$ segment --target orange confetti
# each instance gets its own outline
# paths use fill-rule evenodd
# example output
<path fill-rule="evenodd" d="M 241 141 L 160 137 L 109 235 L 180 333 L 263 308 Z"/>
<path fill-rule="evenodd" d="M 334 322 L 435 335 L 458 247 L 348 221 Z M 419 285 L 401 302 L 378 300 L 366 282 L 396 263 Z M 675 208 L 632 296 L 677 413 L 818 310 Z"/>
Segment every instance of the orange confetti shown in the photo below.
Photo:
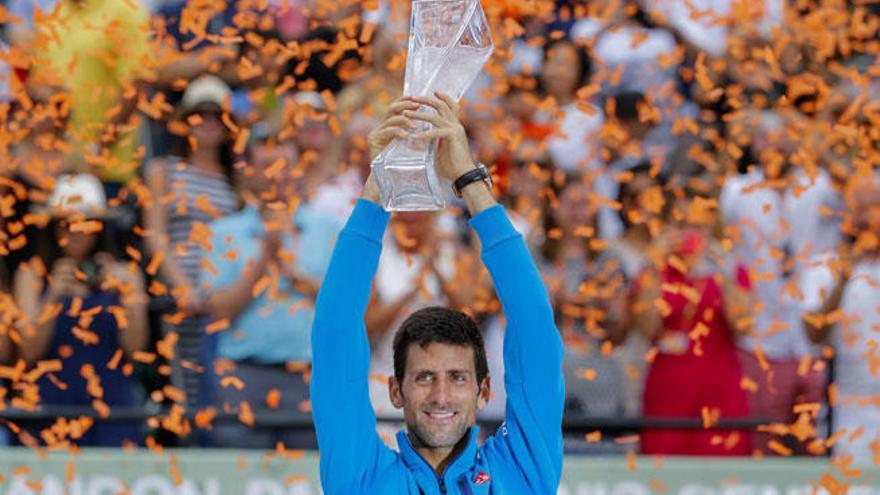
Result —
<path fill-rule="evenodd" d="M 249 403 L 243 400 L 240 405 L 239 420 L 244 424 L 252 427 L 254 425 L 255 419 L 254 415 Z"/>
<path fill-rule="evenodd" d="M 211 334 L 217 333 L 230 327 L 230 320 L 223 318 L 225 319 L 216 320 L 206 325 L 205 330 L 206 333 Z"/>
<path fill-rule="evenodd" d="M 234 142 L 233 149 L 234 153 L 239 154 L 244 153 L 246 145 L 250 136 L 250 131 L 247 129 L 241 129 L 239 133 L 237 134 Z"/>
<path fill-rule="evenodd" d="M 212 423 L 217 415 L 217 411 L 214 407 L 210 407 L 203 410 L 197 411 L 194 421 L 196 426 L 201 429 L 210 430 L 212 429 Z"/>
<path fill-rule="evenodd" d="M 135 361 L 140 362 L 146 364 L 150 364 L 154 362 L 156 358 L 155 354 L 148 352 L 141 351 L 137 351 L 133 353 L 132 358 Z"/>
<path fill-rule="evenodd" d="M 594 381 L 597 375 L 595 370 L 591 369 L 579 369 L 578 376 L 583 379 L 589 381 Z"/>
<path fill-rule="evenodd" d="M 792 456 L 793 450 L 783 445 L 778 441 L 772 438 L 767 445 L 769 449 L 778 454 L 784 456 Z"/>
<path fill-rule="evenodd" d="M 273 388 L 267 393 L 266 400 L 267 406 L 271 409 L 276 409 L 280 406 L 281 394 L 280 390 Z"/>
<path fill-rule="evenodd" d="M 114 354 L 110 360 L 107 364 L 107 368 L 111 370 L 116 370 L 123 356 L 122 349 L 117 349 Z"/>
<path fill-rule="evenodd" d="M 839 481 L 830 473 L 824 473 L 819 481 L 819 485 L 823 487 L 831 495 L 846 495 L 849 491 L 850 485 Z"/>
<path fill-rule="evenodd" d="M 243 381 L 239 378 L 235 376 L 226 376 L 220 380 L 220 384 L 222 388 L 227 388 L 231 386 L 239 390 L 243 389 L 245 385 Z"/>

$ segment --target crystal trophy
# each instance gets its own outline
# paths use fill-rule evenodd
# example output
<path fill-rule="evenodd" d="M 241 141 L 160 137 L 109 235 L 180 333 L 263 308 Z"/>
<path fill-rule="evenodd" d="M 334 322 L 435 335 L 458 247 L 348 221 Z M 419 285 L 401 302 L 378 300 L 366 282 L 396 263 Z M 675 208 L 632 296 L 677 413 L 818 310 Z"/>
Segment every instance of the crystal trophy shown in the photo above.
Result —
<path fill-rule="evenodd" d="M 493 51 L 493 44 L 486 16 L 478 0 L 414 0 L 412 4 L 408 53 L 403 93 L 407 96 L 432 96 L 435 91 L 447 94 L 458 102 L 475 79 Z M 396 138 L 371 162 L 384 208 L 389 211 L 422 211 L 443 209 L 446 204 L 446 187 L 442 188 L 434 166 L 438 139 L 428 141 Z M 432 124 L 417 121 L 412 134 L 430 130 Z M 418 111 L 434 111 L 429 107 L 423 107 Z"/>

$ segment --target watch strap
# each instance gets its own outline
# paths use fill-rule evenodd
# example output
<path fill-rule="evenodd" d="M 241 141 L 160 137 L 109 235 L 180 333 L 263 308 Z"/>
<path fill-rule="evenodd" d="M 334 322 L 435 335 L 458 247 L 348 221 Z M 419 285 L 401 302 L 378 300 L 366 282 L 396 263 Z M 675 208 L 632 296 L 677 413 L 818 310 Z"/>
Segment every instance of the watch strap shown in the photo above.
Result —
<path fill-rule="evenodd" d="M 467 186 L 475 182 L 485 181 L 492 178 L 491 177 L 486 167 L 480 164 L 478 167 L 463 174 L 453 182 L 453 191 L 457 197 L 462 197 L 462 190 Z"/>

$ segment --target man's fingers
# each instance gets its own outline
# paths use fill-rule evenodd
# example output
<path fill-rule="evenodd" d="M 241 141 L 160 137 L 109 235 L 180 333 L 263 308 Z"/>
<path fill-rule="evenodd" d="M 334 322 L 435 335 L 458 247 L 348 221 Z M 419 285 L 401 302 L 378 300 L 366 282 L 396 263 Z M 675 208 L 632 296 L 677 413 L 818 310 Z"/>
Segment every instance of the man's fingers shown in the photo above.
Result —
<path fill-rule="evenodd" d="M 410 119 L 422 121 L 430 123 L 436 127 L 441 127 L 448 123 L 446 119 L 434 113 L 425 112 L 405 111 L 404 115 Z"/>
<path fill-rule="evenodd" d="M 448 94 L 434 91 L 435 96 L 446 104 L 453 113 L 457 115 L 458 111 L 458 103 L 453 99 Z"/>
<path fill-rule="evenodd" d="M 431 140 L 437 138 L 442 138 L 449 137 L 451 131 L 447 129 L 433 129 L 428 131 L 427 131 L 416 134 L 410 137 L 415 140 Z"/>
<path fill-rule="evenodd" d="M 402 115 L 392 117 L 388 118 L 380 124 L 377 128 L 379 130 L 389 127 L 415 128 L 415 123 L 411 119 L 406 116 Z"/>
<path fill-rule="evenodd" d="M 397 100 L 389 106 L 388 111 L 388 116 L 398 115 L 399 114 L 406 110 L 413 110 L 418 109 L 419 105 L 408 98 L 402 98 Z"/>
<path fill-rule="evenodd" d="M 398 126 L 393 126 L 375 131 L 374 137 L 375 143 L 383 146 L 383 147 L 396 137 L 404 139 L 408 136 L 407 130 Z"/>
<path fill-rule="evenodd" d="M 416 102 L 423 105 L 426 105 L 432 108 L 442 115 L 449 113 L 450 109 L 448 105 L 443 101 L 435 97 L 412 97 L 412 101 Z"/>

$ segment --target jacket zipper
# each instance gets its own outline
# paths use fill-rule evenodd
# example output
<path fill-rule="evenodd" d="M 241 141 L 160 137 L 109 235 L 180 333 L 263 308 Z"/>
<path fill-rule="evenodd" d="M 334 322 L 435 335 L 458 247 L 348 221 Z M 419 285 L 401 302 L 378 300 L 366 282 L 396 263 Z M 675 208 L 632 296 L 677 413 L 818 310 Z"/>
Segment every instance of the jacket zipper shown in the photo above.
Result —
<path fill-rule="evenodd" d="M 444 473 L 439 475 L 435 474 L 439 487 L 441 495 L 447 495 L 447 489 L 443 475 L 446 471 L 444 469 Z M 418 452 L 413 449 L 413 451 L 418 458 L 428 467 L 430 471 L 434 472 L 434 471 L 430 464 Z M 449 463 L 450 466 L 458 459 L 458 456 Z"/>
<path fill-rule="evenodd" d="M 446 470 L 443 471 L 445 472 L 439 475 L 435 475 L 437 479 L 441 495 L 447 495 L 447 489 L 444 477 Z M 412 447 L 412 452 L 426 465 L 431 472 L 434 472 L 434 470 L 424 457 L 413 448 Z M 447 468 L 452 465 L 460 458 L 462 453 L 460 453 L 457 457 L 451 460 L 447 466 Z M 468 486 L 469 491 L 472 495 L 473 492 L 469 485 Z M 420 491 L 421 494 L 421 488 Z"/>

